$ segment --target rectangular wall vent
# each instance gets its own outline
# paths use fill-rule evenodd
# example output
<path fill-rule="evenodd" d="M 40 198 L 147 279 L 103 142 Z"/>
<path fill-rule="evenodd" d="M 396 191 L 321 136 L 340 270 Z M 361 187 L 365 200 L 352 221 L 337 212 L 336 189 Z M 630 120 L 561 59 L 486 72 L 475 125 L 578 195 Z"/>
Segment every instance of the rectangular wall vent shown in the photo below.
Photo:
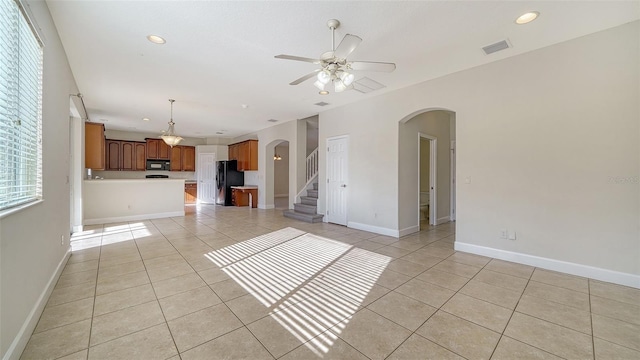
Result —
<path fill-rule="evenodd" d="M 369 78 L 365 77 L 353 82 L 354 90 L 358 91 L 362 93 L 367 93 L 384 88 L 386 86 Z"/>
<path fill-rule="evenodd" d="M 483 47 L 482 49 L 486 55 L 487 55 L 503 50 L 510 48 L 510 45 L 507 40 L 502 40 L 502 41 Z"/>
<path fill-rule="evenodd" d="M 329 105 L 329 103 L 323 102 L 320 102 L 313 104 L 318 106 L 322 106 L 320 107 L 325 106 Z"/>

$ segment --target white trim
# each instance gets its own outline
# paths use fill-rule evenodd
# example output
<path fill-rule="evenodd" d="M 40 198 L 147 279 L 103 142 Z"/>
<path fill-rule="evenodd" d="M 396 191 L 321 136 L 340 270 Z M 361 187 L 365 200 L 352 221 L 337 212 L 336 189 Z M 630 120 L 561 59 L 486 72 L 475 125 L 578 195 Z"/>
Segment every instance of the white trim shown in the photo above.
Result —
<path fill-rule="evenodd" d="M 391 229 L 365 224 L 353 222 L 348 222 L 346 227 L 375 233 L 382 235 L 394 237 L 399 238 L 399 231 Z"/>
<path fill-rule="evenodd" d="M 429 188 L 430 199 L 429 202 L 429 221 L 430 225 L 438 225 L 438 220 L 436 219 L 437 213 L 437 138 L 431 135 L 418 132 L 418 169 L 420 169 L 420 141 L 423 137 L 429 141 L 430 150 Z M 418 194 L 417 198 L 418 206 L 418 225 L 420 222 L 420 171 L 418 171 Z"/>
<path fill-rule="evenodd" d="M 275 209 L 275 205 L 273 204 L 268 205 L 264 205 L 258 204 L 258 208 L 261 209 Z"/>
<path fill-rule="evenodd" d="M 450 222 L 450 216 L 446 216 L 436 219 L 436 221 L 434 225 L 438 225 Z"/>
<path fill-rule="evenodd" d="M 585 265 L 531 255 L 492 248 L 466 243 L 456 241 L 454 245 L 455 250 L 491 257 L 502 260 L 509 261 L 574 275 L 636 288 L 640 288 L 640 275 L 626 273 Z"/>
<path fill-rule="evenodd" d="M 414 225 L 416 226 L 412 226 L 399 230 L 398 233 L 399 237 L 401 237 L 415 233 L 420 231 L 420 225 Z"/>
<path fill-rule="evenodd" d="M 69 246 L 64 256 L 61 260 L 58 265 L 31 311 L 27 317 L 21 328 L 5 353 L 3 360 L 14 359 L 18 359 L 25 348 L 37 324 L 51 294 L 71 254 L 71 247 Z"/>
<path fill-rule="evenodd" d="M 450 144 L 451 144 L 450 151 L 450 212 L 450 221 L 455 221 L 456 215 L 455 211 L 456 209 L 456 205 L 455 201 L 456 191 L 456 141 L 451 139 Z"/>
<path fill-rule="evenodd" d="M 150 214 L 136 215 L 132 216 L 114 217 L 103 218 L 89 219 L 85 219 L 83 225 L 87 225 L 104 224 L 117 222 L 134 221 L 146 220 L 153 219 L 173 217 L 185 216 L 185 211 L 177 211 L 175 212 L 170 212 Z"/>
<path fill-rule="evenodd" d="M 0 210 L 0 219 L 7 217 L 31 207 L 36 206 L 44 202 L 44 200 L 42 199 L 35 199 L 33 200 L 23 204 Z"/>

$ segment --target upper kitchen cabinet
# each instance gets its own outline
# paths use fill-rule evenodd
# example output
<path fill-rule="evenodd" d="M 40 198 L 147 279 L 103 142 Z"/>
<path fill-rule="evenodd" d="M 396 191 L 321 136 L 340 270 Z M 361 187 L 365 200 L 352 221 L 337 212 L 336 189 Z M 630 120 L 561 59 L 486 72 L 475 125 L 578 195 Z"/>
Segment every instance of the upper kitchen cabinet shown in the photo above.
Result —
<path fill-rule="evenodd" d="M 195 146 L 174 146 L 171 150 L 170 165 L 171 171 L 195 171 Z"/>
<path fill-rule="evenodd" d="M 100 123 L 85 122 L 85 168 L 96 170 L 105 170 L 105 146 L 104 125 Z"/>
<path fill-rule="evenodd" d="M 196 150 L 194 146 L 183 146 L 182 151 L 182 170 L 185 171 L 195 171 L 196 153 L 195 149 Z"/>
<path fill-rule="evenodd" d="M 159 139 L 154 139 L 146 138 L 146 144 L 147 148 L 146 151 L 147 155 L 147 159 L 160 160 L 170 160 L 170 148 L 163 140 Z"/>
<path fill-rule="evenodd" d="M 146 170 L 146 143 L 138 142 L 114 140 L 106 140 L 106 159 L 107 163 L 106 170 L 125 171 L 142 171 Z"/>
<path fill-rule="evenodd" d="M 258 140 L 247 140 L 242 142 L 234 144 L 229 145 L 229 160 L 237 160 L 237 167 L 238 171 L 253 171 L 258 170 Z"/>

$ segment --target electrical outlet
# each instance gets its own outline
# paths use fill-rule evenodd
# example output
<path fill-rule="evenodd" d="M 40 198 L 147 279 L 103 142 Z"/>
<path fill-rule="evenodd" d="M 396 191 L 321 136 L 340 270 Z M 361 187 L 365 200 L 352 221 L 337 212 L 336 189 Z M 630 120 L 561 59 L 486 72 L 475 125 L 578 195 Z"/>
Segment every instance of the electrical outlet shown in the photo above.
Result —
<path fill-rule="evenodd" d="M 512 232 L 508 234 L 508 239 L 511 240 L 516 240 L 516 233 L 517 232 L 513 231 Z"/>
<path fill-rule="evenodd" d="M 508 230 L 506 229 L 501 229 L 500 232 L 500 238 L 503 239 L 507 239 L 508 237 Z"/>

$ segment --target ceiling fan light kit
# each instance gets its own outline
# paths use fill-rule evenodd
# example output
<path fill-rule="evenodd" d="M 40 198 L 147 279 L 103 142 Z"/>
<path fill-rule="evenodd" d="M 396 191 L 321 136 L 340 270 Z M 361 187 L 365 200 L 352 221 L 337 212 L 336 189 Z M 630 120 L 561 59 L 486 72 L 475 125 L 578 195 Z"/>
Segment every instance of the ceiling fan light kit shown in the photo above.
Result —
<path fill-rule="evenodd" d="M 341 92 L 353 88 L 353 83 L 356 77 L 350 70 L 363 71 L 372 71 L 393 72 L 397 66 L 393 63 L 358 61 L 349 62 L 346 57 L 353 52 L 362 40 L 360 37 L 350 34 L 346 34 L 336 49 L 335 44 L 335 29 L 340 26 L 340 22 L 335 19 L 331 19 L 326 23 L 332 32 L 332 50 L 321 55 L 320 59 L 315 59 L 289 55 L 278 55 L 274 58 L 289 60 L 308 62 L 319 65 L 321 68 L 316 70 L 297 79 L 290 83 L 290 85 L 297 85 L 311 78 L 316 77 L 314 84 L 320 91 L 319 94 L 324 95 L 329 94 L 325 88 L 329 83 L 333 83 L 334 92 Z"/>

